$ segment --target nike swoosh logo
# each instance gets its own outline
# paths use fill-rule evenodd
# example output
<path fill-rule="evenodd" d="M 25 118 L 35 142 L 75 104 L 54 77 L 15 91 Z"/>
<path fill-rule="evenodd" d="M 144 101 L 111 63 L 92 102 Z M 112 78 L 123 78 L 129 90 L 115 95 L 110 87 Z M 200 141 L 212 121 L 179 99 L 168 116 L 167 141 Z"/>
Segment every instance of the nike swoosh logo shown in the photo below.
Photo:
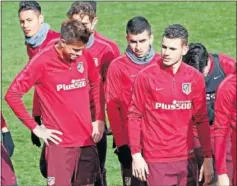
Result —
<path fill-rule="evenodd" d="M 156 91 L 160 91 L 164 89 L 165 88 L 156 88 Z"/>
<path fill-rule="evenodd" d="M 214 79 L 218 79 L 220 77 L 222 76 L 220 76 L 215 77 L 214 75 Z"/>

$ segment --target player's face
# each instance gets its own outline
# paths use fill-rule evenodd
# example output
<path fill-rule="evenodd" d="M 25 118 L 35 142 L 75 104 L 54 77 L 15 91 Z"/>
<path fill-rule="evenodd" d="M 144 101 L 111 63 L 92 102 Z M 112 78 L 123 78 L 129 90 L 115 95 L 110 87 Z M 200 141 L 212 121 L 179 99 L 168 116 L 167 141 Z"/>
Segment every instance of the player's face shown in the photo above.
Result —
<path fill-rule="evenodd" d="M 44 20 L 43 15 L 36 11 L 30 10 L 24 10 L 19 13 L 19 17 L 20 25 L 23 31 L 25 36 L 27 37 L 31 37 L 33 36 L 39 31 Z"/>
<path fill-rule="evenodd" d="M 77 20 L 82 22 L 88 30 L 92 33 L 94 30 L 95 26 L 97 22 L 97 17 L 95 17 L 92 21 L 90 20 L 88 15 L 85 15 L 81 16 L 81 14 L 73 14 L 72 17 L 72 19 Z"/>
<path fill-rule="evenodd" d="M 62 42 L 61 46 L 63 47 L 62 52 L 62 56 L 63 54 L 64 59 L 70 61 L 70 60 L 74 60 L 80 56 L 82 55 L 82 51 L 85 47 L 86 46 L 85 44 L 81 42 L 77 42 L 69 44 L 67 44 L 64 42 Z"/>
<path fill-rule="evenodd" d="M 137 57 L 142 57 L 146 56 L 146 55 L 149 51 L 151 45 L 153 41 L 153 35 L 149 35 L 148 31 L 145 30 L 143 33 L 135 35 L 133 35 L 129 33 L 127 35 L 127 42 L 132 51 L 135 55 Z"/>
<path fill-rule="evenodd" d="M 161 54 L 163 61 L 163 63 L 167 66 L 173 66 L 173 65 L 182 61 L 182 56 L 186 54 L 188 50 L 188 46 L 184 44 L 182 40 L 178 38 L 172 39 L 168 39 L 170 38 L 163 37 L 162 41 L 161 50 Z"/>

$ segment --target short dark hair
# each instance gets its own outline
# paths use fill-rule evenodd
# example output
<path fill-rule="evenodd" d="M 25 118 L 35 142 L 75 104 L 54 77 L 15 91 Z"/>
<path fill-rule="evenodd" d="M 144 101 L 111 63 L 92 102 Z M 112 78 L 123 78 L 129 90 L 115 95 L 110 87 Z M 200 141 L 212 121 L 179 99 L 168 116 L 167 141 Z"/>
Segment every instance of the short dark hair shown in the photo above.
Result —
<path fill-rule="evenodd" d="M 188 33 L 187 29 L 182 26 L 183 25 L 177 24 L 172 24 L 174 25 L 169 25 L 169 26 L 165 28 L 163 36 L 164 37 L 171 39 L 179 38 L 182 39 L 184 44 L 187 45 L 188 43 Z"/>
<path fill-rule="evenodd" d="M 83 19 L 83 16 L 88 15 L 91 22 L 96 16 L 96 2 L 94 1 L 75 1 L 71 6 L 68 11 L 67 14 L 67 15 L 70 19 L 74 14 L 80 14 L 80 15 Z"/>
<path fill-rule="evenodd" d="M 20 1 L 19 6 L 18 14 L 22 11 L 29 10 L 33 10 L 38 12 L 41 13 L 41 8 L 40 4 L 36 1 Z"/>
<path fill-rule="evenodd" d="M 146 30 L 150 36 L 151 34 L 151 26 L 146 18 L 145 18 L 141 16 L 138 16 L 134 17 L 128 21 L 126 28 L 126 33 L 129 34 L 135 35 L 143 33 Z"/>
<path fill-rule="evenodd" d="M 61 26 L 61 39 L 64 39 L 67 44 L 69 44 L 77 42 L 81 42 L 85 44 L 88 42 L 90 35 L 90 34 L 89 30 L 85 27 L 83 23 L 77 20 L 67 20 L 63 22 Z"/>
<path fill-rule="evenodd" d="M 92 7 L 96 15 L 97 9 L 97 2 L 95 1 L 83 1 L 89 3 Z"/>
<path fill-rule="evenodd" d="M 203 72 L 204 67 L 207 66 L 208 58 L 208 52 L 206 48 L 203 44 L 199 43 L 190 43 L 189 45 L 189 49 L 186 55 L 184 56 L 183 57 L 183 61 L 187 64 L 194 67 L 195 68 L 201 72 Z"/>

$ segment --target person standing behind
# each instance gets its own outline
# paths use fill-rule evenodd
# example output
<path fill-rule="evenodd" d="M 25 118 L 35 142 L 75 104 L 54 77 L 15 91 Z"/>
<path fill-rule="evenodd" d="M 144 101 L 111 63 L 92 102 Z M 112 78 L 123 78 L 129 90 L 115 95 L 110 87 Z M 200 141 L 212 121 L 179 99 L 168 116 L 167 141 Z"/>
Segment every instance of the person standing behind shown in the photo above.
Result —
<path fill-rule="evenodd" d="M 187 53 L 183 58 L 184 62 L 189 65 L 192 66 L 202 73 L 205 79 L 206 91 L 206 97 L 208 112 L 209 125 L 211 130 L 211 139 L 213 154 L 214 152 L 214 133 L 213 129 L 214 115 L 214 108 L 215 96 L 217 88 L 227 75 L 231 74 L 235 72 L 235 66 L 236 60 L 226 55 L 221 53 L 217 54 L 208 53 L 206 47 L 201 43 L 189 43 L 189 49 Z M 195 126 L 194 127 L 194 145 L 195 149 L 194 150 L 198 164 L 200 170 L 203 161 L 203 157 L 202 155 L 197 133 Z M 233 167 L 230 150 L 230 137 L 227 141 L 227 153 L 226 160 L 229 178 L 232 179 Z"/>
<path fill-rule="evenodd" d="M 14 148 L 14 144 L 12 139 L 11 134 L 7 127 L 5 120 L 1 112 L 1 130 L 2 134 L 1 149 L 1 185 L 4 186 L 17 186 L 17 182 L 16 177 L 12 163 L 10 158 L 13 154 Z"/>
<path fill-rule="evenodd" d="M 106 37 L 99 32 L 95 30 L 95 28 L 99 20 L 99 18 L 97 16 L 97 2 L 95 1 L 85 1 L 81 0 L 83 1 L 75 1 L 72 5 L 72 6 L 77 4 L 84 3 L 88 3 L 90 4 L 92 8 L 95 13 L 95 15 L 91 23 L 92 24 L 87 26 L 91 26 L 91 28 L 93 31 L 95 38 L 99 39 L 109 44 L 112 49 L 114 54 L 114 58 L 116 58 L 120 56 L 120 51 L 118 46 L 116 42 Z M 86 8 L 84 10 L 79 8 L 78 11 L 81 11 L 83 14 L 83 12 L 87 14 L 90 10 Z M 69 11 L 68 13 L 70 14 Z"/>
<path fill-rule="evenodd" d="M 237 131 L 236 126 L 236 102 L 236 71 L 235 73 L 228 75 L 222 82 L 219 86 L 217 90 L 215 104 L 215 120 L 213 125 L 214 127 L 215 140 L 214 145 L 214 149 L 218 179 L 219 185 L 226 185 L 224 186 L 233 185 L 237 185 L 236 176 L 237 178 L 236 165 L 236 147 L 237 149 L 236 142 L 236 135 Z M 228 151 L 227 147 L 228 147 L 226 142 L 228 139 L 231 135 L 231 151 L 233 163 L 233 178 L 229 178 L 228 167 L 226 161 L 226 155 Z"/>
<path fill-rule="evenodd" d="M 147 20 L 147 19 L 141 16 L 136 16 L 129 20 L 126 27 L 126 36 L 128 47 L 127 45 L 126 53 L 113 61 L 109 68 L 108 72 L 106 89 L 107 89 L 106 97 L 107 111 L 110 124 L 117 148 L 116 153 L 121 164 L 123 183 L 123 185 L 129 186 L 129 185 L 133 186 L 146 185 L 142 182 L 136 178 L 132 176 L 132 161 L 131 152 L 128 146 L 127 122 L 127 118 L 128 106 L 131 98 L 132 88 L 133 83 L 136 76 L 138 72 L 146 67 L 151 64 L 155 63 L 159 60 L 160 56 L 156 54 L 152 46 L 153 36 L 151 30 L 151 26 Z"/>
<path fill-rule="evenodd" d="M 18 118 L 38 137 L 43 139 L 46 144 L 47 178 L 48 185 L 71 185 L 73 175 L 75 171 L 74 179 L 78 182 L 78 185 L 93 185 L 96 175 L 99 170 L 99 161 L 97 151 L 94 142 L 96 143 L 101 139 L 103 134 L 93 131 L 90 111 L 89 106 L 89 89 L 91 87 L 96 109 L 96 127 L 99 123 L 104 121 L 104 103 L 101 97 L 101 93 L 103 93 L 103 89 L 100 76 L 97 71 L 92 58 L 88 52 L 84 49 L 89 39 L 90 34 L 82 23 L 74 20 L 62 22 L 59 42 L 54 45 L 50 45 L 42 50 L 38 55 L 34 56 L 21 72 L 19 73 L 10 86 L 5 96 L 5 99 Z M 44 125 L 39 126 L 27 112 L 21 98 L 24 94 L 28 92 L 32 86 L 34 86 L 42 103 L 42 116 Z"/>
<path fill-rule="evenodd" d="M 40 4 L 36 1 L 20 1 L 19 6 L 18 12 L 18 16 L 21 28 L 25 36 L 25 43 L 29 60 L 30 60 L 38 53 L 44 48 L 47 46 L 50 41 L 56 38 L 60 38 L 60 34 L 57 32 L 50 29 L 50 25 L 44 22 L 44 17 L 42 13 L 41 12 L 41 8 Z M 32 114 L 39 126 L 40 124 L 41 126 L 41 122 L 40 101 L 38 95 L 36 91 L 34 91 L 33 104 Z M 32 143 L 38 147 L 40 147 L 41 143 L 38 137 L 35 136 L 33 132 L 32 131 L 31 136 Z"/>
<path fill-rule="evenodd" d="M 193 119 L 197 128 L 204 157 L 204 166 L 205 184 L 211 183 L 213 176 L 213 170 L 209 127 L 208 122 L 205 94 L 205 86 L 204 79 L 198 71 L 182 62 L 182 56 L 186 54 L 188 50 L 188 31 L 180 24 L 168 25 L 164 32 L 161 43 L 161 59 L 155 64 L 149 66 L 144 69 L 138 74 L 134 83 L 132 98 L 128 112 L 128 138 L 133 160 L 133 175 L 137 177 L 141 180 L 147 180 L 148 186 L 167 185 L 173 185 L 180 186 L 189 185 L 191 186 L 198 185 L 197 164 L 193 152 L 193 134 L 191 120 Z"/>
<path fill-rule="evenodd" d="M 104 90 L 106 91 L 105 85 L 107 73 L 108 68 L 112 60 L 116 58 L 119 52 L 117 46 L 111 41 L 106 40 L 108 39 L 103 39 L 99 37 L 95 29 L 98 19 L 96 15 L 96 2 L 92 1 L 91 2 L 87 1 L 77 1 L 72 4 L 67 13 L 68 18 L 81 21 L 87 27 L 90 32 L 90 37 L 86 47 L 92 56 L 98 72 L 99 72 L 102 78 L 104 86 Z M 98 151 L 100 160 L 100 167 L 102 178 L 103 179 L 99 178 L 95 184 L 97 186 L 101 186 L 99 185 L 105 186 L 107 185 L 106 176 L 106 171 L 105 167 L 107 147 L 107 142 L 106 129 L 102 138 L 97 144 Z M 92 121 L 96 120 L 95 119 L 95 109 L 94 104 L 92 99 L 91 104 Z M 104 97 L 106 95 L 101 95 Z"/>

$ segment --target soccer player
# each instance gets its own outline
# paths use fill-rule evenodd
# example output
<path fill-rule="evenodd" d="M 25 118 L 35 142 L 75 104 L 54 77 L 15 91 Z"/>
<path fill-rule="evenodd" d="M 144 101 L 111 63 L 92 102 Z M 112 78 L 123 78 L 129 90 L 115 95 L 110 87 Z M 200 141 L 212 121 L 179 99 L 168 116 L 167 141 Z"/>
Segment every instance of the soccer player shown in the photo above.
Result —
<path fill-rule="evenodd" d="M 107 70 L 112 60 L 119 56 L 119 51 L 117 45 L 113 42 L 103 37 L 97 32 L 95 30 L 95 26 L 98 20 L 96 16 L 96 2 L 92 1 L 77 1 L 72 4 L 67 13 L 68 18 L 78 20 L 85 24 L 85 26 L 89 29 L 91 34 L 86 48 L 91 54 L 93 58 L 98 71 L 101 75 L 103 80 L 104 86 L 105 86 Z M 98 178 L 97 182 L 94 184 L 97 186 L 101 186 L 99 185 L 105 186 L 107 185 L 106 180 L 106 173 L 105 164 L 106 158 L 107 144 L 106 129 L 103 136 L 103 138 L 97 144 L 98 151 L 100 160 L 100 166 L 101 174 L 103 179 Z M 94 104 L 92 99 L 91 103 L 92 121 L 94 121 Z"/>
<path fill-rule="evenodd" d="M 117 148 L 116 153 L 121 164 L 123 183 L 125 185 L 137 186 L 141 185 L 145 185 L 145 183 L 141 182 L 136 178 L 132 176 L 132 161 L 131 152 L 128 146 L 127 122 L 128 105 L 130 101 L 132 92 L 132 86 L 135 78 L 138 72 L 146 67 L 151 64 L 157 62 L 160 57 L 155 52 L 152 46 L 153 36 L 151 30 L 151 26 L 145 17 L 137 16 L 129 20 L 126 27 L 127 41 L 128 47 L 127 45 L 126 53 L 113 61 L 109 68 L 108 73 L 107 79 L 106 94 L 106 100 L 108 116 L 110 124 Z"/>
<path fill-rule="evenodd" d="M 104 103 L 101 97 L 101 93 L 103 93 L 103 89 L 100 76 L 96 69 L 92 58 L 84 48 L 89 39 L 89 32 L 82 23 L 75 20 L 62 22 L 60 41 L 45 48 L 28 63 L 23 70 L 19 73 L 10 86 L 5 96 L 5 99 L 18 118 L 37 136 L 43 139 L 46 144 L 46 153 L 48 185 L 71 185 L 73 173 L 75 170 L 74 181 L 75 185 L 92 185 L 95 181 L 96 176 L 99 169 L 99 161 L 97 151 L 94 143 L 98 142 L 102 137 L 101 133 L 92 131 L 92 126 L 91 115 L 89 107 L 89 89 L 91 88 L 96 110 L 96 118 L 95 125 L 97 128 L 104 123 Z M 42 103 L 41 111 L 44 125 L 38 126 L 34 120 L 27 112 L 21 98 L 33 86 L 34 86 Z"/>
<path fill-rule="evenodd" d="M 214 146 L 215 152 L 216 166 L 218 177 L 219 185 L 237 185 L 236 179 L 237 175 L 236 168 L 236 131 L 237 133 L 236 126 L 236 87 L 236 72 L 227 76 L 224 80 L 219 86 L 217 91 L 215 105 L 215 119 L 214 123 L 215 143 L 215 148 Z M 226 154 L 228 150 L 226 141 L 228 140 L 229 136 L 231 136 L 231 148 L 233 164 L 234 169 L 233 170 L 233 178 L 228 177 L 228 167 L 226 164 Z"/>
<path fill-rule="evenodd" d="M 29 59 L 32 59 L 34 55 L 35 55 L 40 51 L 47 46 L 47 45 L 52 39 L 59 38 L 60 34 L 57 32 L 50 29 L 50 25 L 44 22 L 44 17 L 42 13 L 41 12 L 41 8 L 40 4 L 36 1 L 20 1 L 19 6 L 18 15 L 21 28 L 25 36 L 25 43 L 27 50 L 27 52 Z M 33 103 L 33 108 L 32 113 L 35 120 L 39 125 L 41 125 L 41 121 L 40 102 L 36 91 L 34 92 Z M 31 134 L 31 138 L 33 145 L 40 147 L 41 145 L 39 138 L 35 136 L 33 132 Z"/>
<path fill-rule="evenodd" d="M 202 73 L 205 79 L 206 91 L 206 97 L 208 112 L 209 124 L 211 131 L 211 139 L 213 151 L 214 141 L 213 126 L 214 116 L 214 107 L 215 95 L 217 88 L 227 75 L 235 72 L 235 68 L 236 60 L 224 54 L 213 54 L 209 53 L 204 45 L 200 43 L 189 43 L 189 49 L 187 53 L 183 58 L 184 62 L 195 68 Z M 198 164 L 200 170 L 203 160 L 203 159 L 196 129 L 194 126 L 194 136 L 195 154 Z M 226 161 L 228 169 L 228 174 L 229 178 L 232 178 L 233 168 L 230 151 L 230 137 L 227 141 L 228 148 L 227 151 Z"/>
<path fill-rule="evenodd" d="M 196 161 L 193 152 L 193 132 L 191 120 L 196 124 L 204 157 L 204 168 L 205 184 L 211 183 L 213 176 L 213 170 L 209 127 L 208 122 L 205 94 L 205 85 L 203 76 L 197 70 L 182 62 L 182 56 L 186 54 L 188 50 L 188 31 L 180 24 L 168 25 L 164 32 L 161 43 L 161 59 L 155 64 L 147 67 L 139 72 L 134 83 L 132 98 L 128 112 L 128 138 L 133 160 L 133 174 L 141 180 L 147 180 L 148 186 L 167 185 L 172 185 L 181 186 L 188 185 L 193 186 L 198 184 L 197 167 Z"/>
<path fill-rule="evenodd" d="M 1 185 L 6 186 L 17 186 L 17 182 L 15 172 L 14 174 L 14 169 L 10 158 L 13 154 L 14 148 L 14 144 L 12 139 L 11 134 L 7 127 L 5 120 L 1 112 L 1 122 L 2 140 L 3 140 L 1 143 Z"/>
<path fill-rule="evenodd" d="M 114 58 L 121 56 L 120 55 L 120 51 L 118 46 L 115 42 L 104 36 L 102 34 L 95 30 L 95 28 L 97 24 L 99 19 L 96 14 L 97 12 L 97 2 L 95 1 L 75 1 L 71 6 L 71 7 L 67 13 L 67 16 L 71 16 L 73 11 L 75 13 L 74 15 L 77 19 L 78 15 L 80 17 L 82 16 L 82 21 L 84 22 L 87 28 L 91 29 L 91 30 L 93 33 L 95 38 L 102 40 L 108 44 L 109 44 L 112 49 L 114 54 Z M 95 16 L 89 18 L 89 14 L 93 14 Z M 90 6 L 87 5 L 90 4 Z"/>

